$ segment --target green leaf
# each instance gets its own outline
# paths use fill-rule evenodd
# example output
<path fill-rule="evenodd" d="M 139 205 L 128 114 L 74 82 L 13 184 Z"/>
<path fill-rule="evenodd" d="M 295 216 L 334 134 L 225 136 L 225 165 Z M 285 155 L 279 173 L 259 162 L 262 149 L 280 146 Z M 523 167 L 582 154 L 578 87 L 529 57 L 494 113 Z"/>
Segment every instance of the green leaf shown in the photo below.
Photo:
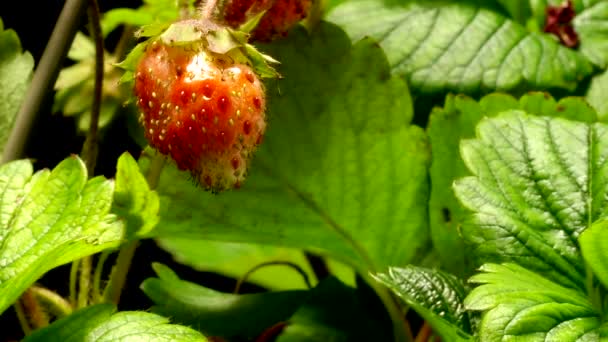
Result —
<path fill-rule="evenodd" d="M 572 23 L 574 28 L 578 35 L 580 40 L 579 51 L 593 63 L 603 69 L 608 68 L 608 2 L 594 0 L 596 1 L 579 1 L 585 3 L 589 3 L 583 10 L 577 13 Z"/>
<path fill-rule="evenodd" d="M 87 181 L 86 168 L 81 160 L 74 156 L 63 161 L 52 171 L 44 170 L 33 174 L 31 162 L 23 160 L 13 162 L 0 166 L 0 312 L 4 311 L 28 287 L 50 269 L 77 259 L 118 245 L 123 235 L 124 227 L 110 211 L 114 187 L 113 183 L 99 176 Z"/>
<path fill-rule="evenodd" d="M 594 76 L 592 79 L 586 94 L 585 97 L 586 101 L 588 101 L 590 105 L 594 107 L 597 112 L 600 121 L 608 121 L 608 96 L 605 95 L 608 94 L 608 70 L 598 75 Z"/>
<path fill-rule="evenodd" d="M 4 30 L 2 21 L 0 18 L 0 156 L 1 156 L 9 136 L 17 113 L 20 107 L 31 79 L 32 72 L 34 65 L 33 57 L 27 52 L 23 52 L 18 36 L 13 30 Z"/>
<path fill-rule="evenodd" d="M 567 287 L 584 288 L 585 269 L 577 242 L 578 236 L 594 221 L 605 217 L 608 210 L 606 194 L 608 181 L 608 164 L 604 162 L 608 155 L 608 140 L 604 139 L 608 126 L 599 123 L 591 124 L 546 117 L 532 117 L 520 111 L 511 110 L 503 113 L 497 118 L 482 120 L 477 127 L 477 139 L 461 142 L 461 152 L 464 162 L 473 175 L 456 181 L 454 188 L 457 196 L 466 208 L 473 212 L 462 225 L 462 235 L 472 246 L 471 252 L 485 262 L 508 261 L 516 262 Z"/>
<path fill-rule="evenodd" d="M 68 52 L 68 58 L 77 61 L 91 60 L 95 58 L 95 45 L 93 41 L 88 37 L 81 32 L 77 32 L 70 48 Z M 89 65 L 90 69 L 89 72 L 92 73 L 93 71 L 93 66 Z"/>
<path fill-rule="evenodd" d="M 329 19 L 341 25 L 355 42 L 367 35 L 377 40 L 385 51 L 394 74 L 407 77 L 413 90 L 418 93 L 430 94 L 451 91 L 473 94 L 484 93 L 496 90 L 518 92 L 536 89 L 559 88 L 573 90 L 581 79 L 591 74 L 592 66 L 583 56 L 563 46 L 546 34 L 531 33 L 518 23 L 494 11 L 471 2 L 451 2 L 421 1 L 411 2 L 403 6 L 388 5 L 379 0 L 347 2 L 334 9 L 329 15 Z"/>
<path fill-rule="evenodd" d="M 438 333 L 444 341 L 465 341 L 471 339 L 471 323 L 463 302 L 467 293 L 467 290 L 461 280 L 452 275 L 439 270 L 434 270 L 413 266 L 408 266 L 404 268 L 390 268 L 388 273 L 377 274 L 375 278 L 389 288 L 422 316 L 422 318 L 432 326 L 434 332 Z"/>
<path fill-rule="evenodd" d="M 103 15 L 103 19 L 101 23 L 102 30 L 104 37 L 121 25 L 128 25 L 136 27 L 144 26 L 156 22 L 153 14 L 147 11 L 127 8 L 116 8 L 111 10 L 110 10 Z M 177 18 L 176 8 L 171 12 L 175 13 L 175 18 Z"/>
<path fill-rule="evenodd" d="M 596 121 L 596 115 L 592 108 L 578 98 L 565 98 L 557 102 L 550 95 L 543 93 L 529 93 L 518 100 L 509 95 L 496 93 L 485 96 L 478 102 L 466 96 L 447 96 L 444 108 L 437 108 L 431 113 L 428 128 L 432 149 L 432 161 L 430 169 L 432 187 L 429 207 L 431 236 L 444 268 L 455 274 L 463 275 L 467 273 L 467 265 L 466 250 L 458 230 L 468 213 L 460 204 L 453 193 L 451 186 L 455 179 L 468 175 L 467 169 L 459 154 L 459 140 L 475 137 L 475 127 L 482 118 L 495 116 L 501 112 L 512 109 L 521 109 L 530 114 L 559 117 L 588 122 Z"/>
<path fill-rule="evenodd" d="M 105 342 L 122 341 L 126 342 L 145 341 L 162 341 L 173 342 L 208 341 L 200 333 L 185 326 L 170 324 L 168 319 L 151 313 L 130 311 L 116 312 L 115 306 L 108 304 L 100 304 L 85 308 L 55 322 L 47 327 L 37 330 L 25 339 L 24 342 L 47 341 L 78 342 L 84 341 L 89 342 Z"/>
<path fill-rule="evenodd" d="M 210 336 L 237 337 L 248 339 L 254 338 L 271 326 L 290 317 L 308 296 L 307 291 L 298 290 L 241 295 L 222 293 L 182 280 L 167 267 L 161 264 L 152 264 L 159 278 L 148 278 L 142 283 L 141 288 L 156 305 L 153 310 L 161 314 L 169 316 L 179 322 L 194 326 L 199 330 Z"/>
<path fill-rule="evenodd" d="M 159 245 L 173 255 L 177 261 L 201 271 L 218 273 L 239 279 L 244 276 L 246 272 L 265 262 L 290 262 L 302 268 L 306 274 L 310 282 L 314 283 L 315 277 L 313 272 L 302 252 L 294 249 L 282 248 L 273 246 L 238 243 L 181 238 L 166 237 L 158 241 Z M 292 268 L 283 264 L 278 264 L 261 268 L 248 276 L 247 281 L 271 289 L 306 289 L 307 285 L 303 278 Z"/>
<path fill-rule="evenodd" d="M 165 167 L 157 190 L 161 197 L 161 221 L 154 234 L 161 236 L 281 245 L 318 251 L 363 271 L 405 264 L 419 257 L 419 251 L 427 247 L 427 168 L 429 157 L 427 139 L 421 129 L 409 125 L 412 115 L 411 101 L 405 81 L 391 76 L 381 49 L 373 42 L 365 40 L 351 47 L 347 37 L 335 26 L 324 23 L 310 36 L 302 29 L 292 31 L 288 38 L 263 47 L 282 61 L 281 72 L 286 79 L 267 85 L 269 104 L 268 114 L 269 128 L 250 168 L 251 172 L 241 189 L 214 195 L 192 186 L 187 174 L 170 165 Z"/>
<path fill-rule="evenodd" d="M 557 284 L 516 264 L 486 264 L 481 269 L 482 273 L 472 277 L 470 281 L 481 285 L 473 290 L 465 300 L 465 305 L 468 310 L 484 311 L 478 333 L 479 341 L 558 341 L 562 342 L 587 341 L 597 341 L 607 337 L 598 314 L 583 293 Z"/>
<path fill-rule="evenodd" d="M 604 286 L 608 288 L 608 221 L 603 220 L 594 223 L 580 235 L 579 240 L 581 251 L 586 263 L 592 269 L 594 273 L 600 280 Z"/>
<path fill-rule="evenodd" d="M 147 181 L 140 171 L 138 164 L 127 151 L 120 156 L 117 166 L 114 196 L 112 206 L 112 211 L 118 216 L 125 220 L 127 238 L 134 238 L 148 233 L 155 227 L 159 220 L 158 212 L 159 210 L 159 198 L 156 192 L 150 189 Z"/>
<path fill-rule="evenodd" d="M 104 37 L 121 25 L 126 25 L 138 27 L 155 24 L 167 24 L 178 19 L 180 14 L 180 6 L 186 5 L 190 13 L 194 9 L 192 0 L 188 0 L 180 2 L 173 0 L 145 0 L 143 5 L 136 9 L 124 8 L 115 8 L 105 13 L 102 19 L 101 25 Z"/>
<path fill-rule="evenodd" d="M 117 64 L 116 66 L 129 71 L 135 71 L 138 62 L 145 51 L 148 44 L 147 41 L 138 44 L 131 50 L 124 60 Z"/>
<path fill-rule="evenodd" d="M 300 267 L 306 274 L 310 282 L 314 284 L 316 278 L 309 264 L 301 251 L 295 249 L 265 245 L 204 240 L 174 237 L 169 236 L 157 240 L 159 246 L 171 253 L 177 261 L 200 271 L 213 272 L 239 279 L 255 267 L 264 263 L 275 262 L 290 262 Z M 308 286 L 302 276 L 298 274 L 296 270 L 284 264 L 275 264 L 258 269 L 247 277 L 247 281 L 273 290 L 296 289 L 304 289 Z M 354 275 L 351 269 L 332 260 L 326 260 L 331 273 L 349 285 L 354 285 Z"/>
<path fill-rule="evenodd" d="M 280 336 L 275 340 L 279 342 L 301 342 L 332 341 L 336 342 L 359 341 L 393 341 L 390 325 L 390 321 L 383 311 L 377 312 L 375 307 L 370 303 L 365 302 L 359 290 L 346 286 L 331 276 L 325 279 L 314 289 L 310 291 L 310 295 L 306 302 L 298 309 L 288 321 Z"/>

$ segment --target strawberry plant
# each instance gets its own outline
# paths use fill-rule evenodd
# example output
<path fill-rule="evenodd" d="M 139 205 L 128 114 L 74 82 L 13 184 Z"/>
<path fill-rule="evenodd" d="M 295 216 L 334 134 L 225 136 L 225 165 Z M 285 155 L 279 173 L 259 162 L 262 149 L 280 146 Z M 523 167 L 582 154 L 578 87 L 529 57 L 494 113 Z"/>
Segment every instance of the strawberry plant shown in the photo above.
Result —
<path fill-rule="evenodd" d="M 33 25 L 26 3 L 19 10 L 0 5 L 0 333 L 1 341 L 417 341 L 608 341 L 608 165 L 608 1 L 596 0 L 508 1 L 276 0 L 124 0 L 109 4 L 92 0 L 68 0 L 64 4 L 45 2 L 48 24 Z"/>

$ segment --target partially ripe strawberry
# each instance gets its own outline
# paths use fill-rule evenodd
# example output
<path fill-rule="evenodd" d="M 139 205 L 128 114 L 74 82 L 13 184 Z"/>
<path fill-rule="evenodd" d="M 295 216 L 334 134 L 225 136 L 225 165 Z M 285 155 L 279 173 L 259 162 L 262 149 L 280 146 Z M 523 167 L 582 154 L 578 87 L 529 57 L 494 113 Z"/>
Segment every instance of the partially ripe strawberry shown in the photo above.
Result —
<path fill-rule="evenodd" d="M 265 118 L 265 98 L 263 86 L 257 76 L 249 66 L 237 63 L 227 56 L 211 52 L 201 43 L 170 46 L 157 40 L 148 45 L 135 71 L 135 83 L 134 90 L 141 113 L 140 120 L 144 127 L 146 137 L 151 145 L 163 154 L 170 155 L 180 169 L 190 171 L 194 178 L 206 189 L 216 192 L 240 186 L 246 175 L 249 162 L 256 147 L 262 140 L 266 125 Z"/>
<path fill-rule="evenodd" d="M 223 19 L 226 24 L 235 28 L 240 26 L 261 12 L 266 11 L 265 13 L 252 33 L 252 39 L 259 41 L 269 41 L 286 35 L 290 29 L 307 16 L 312 6 L 313 0 L 226 0 L 223 6 Z"/>

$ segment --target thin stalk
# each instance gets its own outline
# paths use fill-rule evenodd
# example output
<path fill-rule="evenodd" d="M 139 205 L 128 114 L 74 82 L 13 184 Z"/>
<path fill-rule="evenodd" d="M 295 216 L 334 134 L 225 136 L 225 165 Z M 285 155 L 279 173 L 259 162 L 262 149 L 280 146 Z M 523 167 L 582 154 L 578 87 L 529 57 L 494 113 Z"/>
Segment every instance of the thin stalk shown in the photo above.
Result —
<path fill-rule="evenodd" d="M 59 318 L 67 316 L 72 313 L 73 309 L 69 302 L 61 296 L 54 292 L 48 289 L 42 287 L 36 286 L 31 286 L 30 289 L 34 295 L 43 305 L 47 307 L 52 314 Z"/>
<path fill-rule="evenodd" d="M 92 260 L 91 256 L 87 256 L 82 258 L 80 264 L 80 268 L 79 287 L 77 303 L 77 308 L 83 308 L 87 306 L 90 298 L 91 273 L 92 269 Z"/>
<path fill-rule="evenodd" d="M 33 78 L 19 110 L 12 130 L 2 155 L 1 164 L 22 157 L 26 143 L 45 97 L 53 87 L 62 66 L 62 62 L 67 54 L 78 28 L 88 0 L 66 0 L 64 6 L 34 74 Z"/>
<path fill-rule="evenodd" d="M 135 30 L 132 26 L 128 25 L 123 27 L 123 31 L 121 35 L 114 51 L 114 56 L 117 61 L 121 61 L 125 57 L 127 53 L 129 48 L 134 40 L 134 36 Z"/>
<path fill-rule="evenodd" d="M 404 315 L 395 299 L 387 289 L 382 286 L 368 275 L 362 276 L 362 277 L 375 291 L 383 303 L 388 313 L 393 325 L 393 334 L 395 342 L 406 341 L 413 341 L 414 339 L 409 325 Z"/>
<path fill-rule="evenodd" d="M 264 262 L 257 265 L 252 268 L 245 273 L 237 282 L 234 292 L 236 294 L 238 294 L 243 283 L 247 281 L 247 280 L 253 273 L 262 268 L 270 266 L 280 265 L 287 266 L 293 269 L 301 275 L 308 288 L 312 288 L 309 278 L 305 271 L 298 265 L 294 263 L 287 261 L 267 261 L 269 262 Z"/>
<path fill-rule="evenodd" d="M 106 302 L 117 304 L 119 303 L 121 294 L 125 284 L 127 276 L 137 245 L 137 241 L 132 241 L 121 247 L 115 264 L 111 273 L 108 285 L 104 290 L 103 299 Z M 147 174 L 147 179 L 150 189 L 154 189 L 157 187 L 165 161 L 165 157 L 158 152 L 153 158 L 153 159 Z"/>
<path fill-rule="evenodd" d="M 90 124 L 86 139 L 81 153 L 89 172 L 89 176 L 93 176 L 96 163 L 98 151 L 98 140 L 99 118 L 102 99 L 102 95 L 104 70 L 104 52 L 103 39 L 100 22 L 100 12 L 97 0 L 89 0 L 88 14 L 89 18 L 91 35 L 95 43 L 95 73 L 94 84 L 93 101 L 91 109 L 91 117 Z"/>
<path fill-rule="evenodd" d="M 27 289 L 22 295 L 20 299 L 26 314 L 32 327 L 35 329 L 47 326 L 49 323 L 49 318 L 47 314 L 40 305 L 40 304 L 31 289 Z"/>
<path fill-rule="evenodd" d="M 93 281 L 93 302 L 98 303 L 102 301 L 101 282 L 101 278 L 103 271 L 104 266 L 106 261 L 110 254 L 108 250 L 101 253 L 99 258 L 94 272 Z"/>
<path fill-rule="evenodd" d="M 22 304 L 20 300 L 17 300 L 14 304 L 13 306 L 15 310 L 20 326 L 23 332 L 26 336 L 30 334 L 32 330 L 32 329 L 29 323 Z"/>
<path fill-rule="evenodd" d="M 315 30 L 319 24 L 323 17 L 327 1 L 323 0 L 313 0 L 312 8 L 311 8 L 307 17 L 303 22 L 304 26 L 311 32 Z"/>
<path fill-rule="evenodd" d="M 213 14 L 217 5 L 217 0 L 208 0 L 204 1 L 203 5 L 200 10 L 200 18 L 205 19 L 209 19 L 210 21 L 213 17 Z"/>
<path fill-rule="evenodd" d="M 103 298 L 104 302 L 110 302 L 108 303 L 118 304 L 124 287 L 131 264 L 138 242 L 136 241 L 129 242 L 120 249 L 115 265 L 112 271 L 108 285 L 104 291 Z"/>
<path fill-rule="evenodd" d="M 427 342 L 431 339 L 432 335 L 433 332 L 431 326 L 427 323 L 429 322 L 424 322 L 424 323 L 417 335 L 414 342 Z"/>
<path fill-rule="evenodd" d="M 98 152 L 98 126 L 102 97 L 104 66 L 104 56 L 103 37 L 100 22 L 100 12 L 97 0 L 89 0 L 88 13 L 91 35 L 95 43 L 95 70 L 93 100 L 91 110 L 91 116 L 89 129 L 81 153 L 88 172 L 89 177 L 93 176 L 96 164 Z M 90 292 L 92 261 L 91 256 L 85 256 L 80 263 L 79 291 L 77 302 L 77 308 L 87 307 L 90 297 Z"/>
<path fill-rule="evenodd" d="M 69 300 L 70 304 L 74 307 L 76 307 L 77 303 L 77 280 L 78 272 L 80 264 L 80 260 L 75 260 L 71 265 L 70 275 L 69 280 Z"/>

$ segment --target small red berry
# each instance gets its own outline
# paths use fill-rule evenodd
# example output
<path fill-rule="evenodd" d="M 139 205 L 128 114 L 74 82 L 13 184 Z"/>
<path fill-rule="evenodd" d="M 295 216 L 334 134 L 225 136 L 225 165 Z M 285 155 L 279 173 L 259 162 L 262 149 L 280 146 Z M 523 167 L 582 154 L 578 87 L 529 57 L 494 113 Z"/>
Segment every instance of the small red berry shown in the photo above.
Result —
<path fill-rule="evenodd" d="M 262 83 L 248 65 L 240 64 L 206 49 L 202 43 L 172 46 L 157 42 L 150 44 L 137 66 L 134 91 L 141 111 L 145 135 L 151 145 L 164 154 L 170 155 L 180 169 L 190 171 L 199 184 L 207 189 L 217 192 L 240 185 L 245 177 L 248 164 L 261 136 L 265 130 L 265 96 Z M 252 108 L 251 99 L 256 101 Z"/>
<path fill-rule="evenodd" d="M 238 27 L 256 15 L 264 11 L 265 13 L 252 33 L 252 39 L 259 41 L 268 41 L 285 36 L 290 29 L 307 16 L 312 6 L 313 0 L 226 0 L 223 6 L 223 19 L 226 24 L 233 27 Z"/>

